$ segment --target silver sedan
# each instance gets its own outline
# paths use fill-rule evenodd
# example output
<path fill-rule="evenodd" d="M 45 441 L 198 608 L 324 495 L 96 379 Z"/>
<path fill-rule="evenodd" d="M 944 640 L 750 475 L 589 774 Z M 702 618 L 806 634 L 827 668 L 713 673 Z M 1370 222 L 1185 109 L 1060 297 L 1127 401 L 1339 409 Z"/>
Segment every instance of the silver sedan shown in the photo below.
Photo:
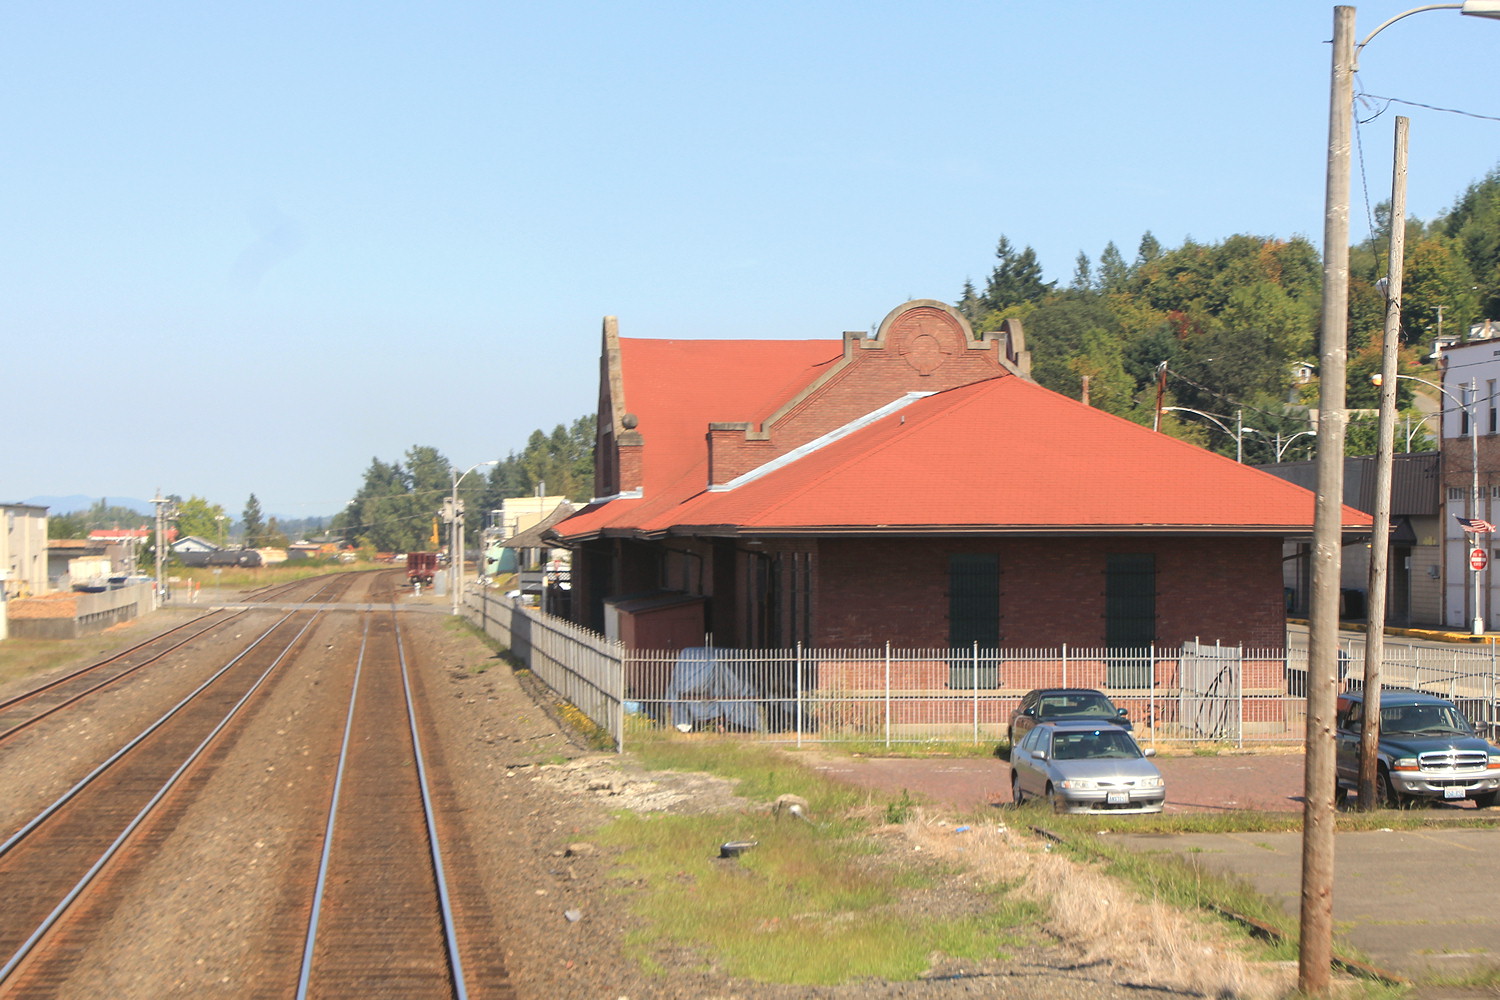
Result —
<path fill-rule="evenodd" d="M 1011 752 L 1011 780 L 1013 801 L 1019 804 L 1032 797 L 1046 798 L 1057 812 L 1149 813 L 1162 811 L 1165 797 L 1164 781 L 1149 757 L 1154 756 L 1154 749 L 1142 750 L 1129 733 L 1112 725 L 1095 722 L 1046 722 L 1036 725 Z"/>

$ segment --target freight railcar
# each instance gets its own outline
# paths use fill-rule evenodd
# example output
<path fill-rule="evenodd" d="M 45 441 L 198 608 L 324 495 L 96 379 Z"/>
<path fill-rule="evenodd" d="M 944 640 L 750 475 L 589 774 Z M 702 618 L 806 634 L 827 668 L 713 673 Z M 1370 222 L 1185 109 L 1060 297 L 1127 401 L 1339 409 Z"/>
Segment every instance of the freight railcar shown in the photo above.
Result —
<path fill-rule="evenodd" d="M 436 552 L 415 552 L 406 554 L 406 561 L 407 575 L 409 583 L 430 586 L 433 582 L 438 566 L 438 557 Z"/>

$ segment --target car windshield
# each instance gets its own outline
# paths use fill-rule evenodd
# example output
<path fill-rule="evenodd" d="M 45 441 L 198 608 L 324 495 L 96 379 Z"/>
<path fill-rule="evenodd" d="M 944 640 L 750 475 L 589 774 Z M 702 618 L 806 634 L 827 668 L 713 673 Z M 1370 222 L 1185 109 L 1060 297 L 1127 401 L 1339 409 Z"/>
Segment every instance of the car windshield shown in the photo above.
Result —
<path fill-rule="evenodd" d="M 1381 725 L 1386 732 L 1446 734 L 1469 734 L 1471 730 L 1466 720 L 1451 705 L 1409 705 L 1403 706 L 1381 707 Z"/>
<path fill-rule="evenodd" d="M 1112 717 L 1117 713 L 1110 700 L 1095 692 L 1044 697 L 1040 704 L 1040 714 L 1053 718 L 1088 717 Z"/>
<path fill-rule="evenodd" d="M 1119 758 L 1137 758 L 1143 755 L 1132 738 L 1122 730 L 1110 728 L 1105 730 L 1077 732 L 1055 732 L 1053 739 L 1053 757 L 1058 760 L 1073 760 Z"/>

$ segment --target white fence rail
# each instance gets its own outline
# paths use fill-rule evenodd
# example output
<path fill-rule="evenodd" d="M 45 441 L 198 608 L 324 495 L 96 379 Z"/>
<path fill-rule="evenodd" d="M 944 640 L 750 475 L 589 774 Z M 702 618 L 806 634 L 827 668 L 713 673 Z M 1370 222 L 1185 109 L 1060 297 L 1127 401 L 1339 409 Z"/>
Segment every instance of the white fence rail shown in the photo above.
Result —
<path fill-rule="evenodd" d="M 465 600 L 476 622 L 622 745 L 631 726 L 727 731 L 767 741 L 804 742 L 856 741 L 888 744 L 943 741 L 990 742 L 1006 739 L 1009 716 L 1023 695 L 1033 688 L 1070 686 L 1102 690 L 1129 715 L 1139 739 L 1148 744 L 1300 742 L 1305 736 L 1306 649 L 1257 650 L 1193 643 L 1128 651 L 1101 649 L 971 649 L 741 650 L 706 646 L 672 651 L 630 651 L 579 626 L 486 594 L 470 593 Z M 1451 698 L 1490 738 L 1500 732 L 1496 659 L 1491 648 L 1431 649 L 1387 641 L 1382 684 L 1419 689 Z M 1341 686 L 1357 689 L 1362 674 L 1363 644 L 1357 641 L 1341 646 Z"/>
<path fill-rule="evenodd" d="M 617 750 L 623 749 L 623 646 L 571 622 L 530 609 L 509 600 L 476 590 L 465 594 L 465 604 L 474 623 L 507 648 L 558 695 L 611 735 Z"/>

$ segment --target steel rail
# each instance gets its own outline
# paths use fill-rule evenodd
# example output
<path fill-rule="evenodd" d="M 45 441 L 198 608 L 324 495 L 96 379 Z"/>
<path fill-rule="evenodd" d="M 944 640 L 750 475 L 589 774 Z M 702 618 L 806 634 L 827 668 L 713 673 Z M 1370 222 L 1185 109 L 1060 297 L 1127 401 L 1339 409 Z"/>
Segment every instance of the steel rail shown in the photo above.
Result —
<path fill-rule="evenodd" d="M 290 612 L 273 624 L 260 636 L 163 715 L 109 757 L 0 845 L 0 857 L 2 857 L 37 827 L 108 769 L 173 717 L 253 650 L 297 612 Z"/>
<path fill-rule="evenodd" d="M 336 770 L 334 788 L 328 816 L 316 883 L 296 995 L 297 1000 L 305 1000 L 310 982 L 315 941 L 321 913 L 323 895 L 331 859 L 336 820 L 355 719 L 355 711 L 369 635 L 369 617 L 366 615 L 348 708 L 348 714 Z"/>
<path fill-rule="evenodd" d="M 241 610 L 217 621 L 149 657 L 138 664 L 133 665 L 22 721 L 0 733 L 0 743 L 18 732 L 76 702 L 153 663 L 177 649 L 247 613 Z M 4 702 L 0 704 L 0 712 L 13 707 L 58 685 L 84 676 L 90 672 L 106 666 L 172 632 L 168 632 L 122 652 Z M 184 624 L 195 624 L 198 620 Z"/>
<path fill-rule="evenodd" d="M 411 691 L 410 678 L 399 621 L 394 602 L 391 606 L 397 648 L 414 752 L 414 758 L 427 828 L 436 884 L 443 920 L 445 941 L 457 1000 L 467 1000 L 467 992 L 449 893 L 448 889 L 420 737 L 418 731 L 415 706 Z"/>
<path fill-rule="evenodd" d="M 118 651 L 103 659 L 36 687 L 0 701 L 1 711 L 101 667 L 114 662 L 193 625 L 200 623 L 204 619 L 196 618 L 181 624 L 128 648 Z M 210 623 L 208 627 L 164 651 L 161 655 L 221 624 L 223 620 Z M 239 610 L 230 618 L 246 613 Z M 222 611 L 213 611 L 210 615 L 224 614 Z"/>
<path fill-rule="evenodd" d="M 9 698 L 0 701 L 1 712 L 119 660 L 165 638 L 216 615 L 224 615 L 193 634 L 162 650 L 141 663 L 126 669 L 106 680 L 0 733 L 0 742 L 37 721 L 126 676 L 190 642 L 248 613 L 248 609 L 233 610 L 221 609 L 183 623 L 96 662 Z M 261 601 L 270 591 L 294 589 L 301 581 L 290 584 L 274 585 L 263 589 L 266 593 L 259 596 Z M 314 593 L 314 597 L 332 586 L 332 581 L 327 581 Z"/>
<path fill-rule="evenodd" d="M 173 773 L 98 859 L 0 970 L 0 983 L 4 982 L 119 850 L 127 840 L 236 715 L 289 654 L 323 612 L 315 612 L 297 634 L 223 718 Z"/>

